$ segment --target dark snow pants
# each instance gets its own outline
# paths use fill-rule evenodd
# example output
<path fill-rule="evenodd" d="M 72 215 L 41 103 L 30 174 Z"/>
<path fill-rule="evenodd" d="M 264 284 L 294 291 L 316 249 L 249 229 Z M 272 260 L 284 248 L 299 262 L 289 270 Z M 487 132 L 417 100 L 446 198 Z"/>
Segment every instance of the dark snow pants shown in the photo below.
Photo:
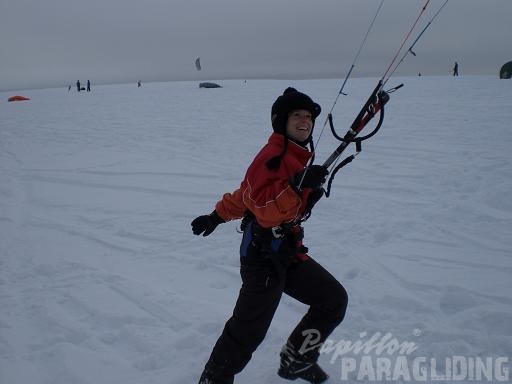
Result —
<path fill-rule="evenodd" d="M 309 306 L 309 309 L 289 337 L 288 341 L 298 350 L 302 347 L 306 338 L 302 331 L 314 330 L 316 336 L 321 335 L 315 342 L 319 346 L 344 318 L 348 300 L 347 293 L 341 284 L 326 270 L 311 258 L 304 261 L 287 262 L 280 267 L 276 265 L 276 255 L 269 255 L 267 246 L 263 248 L 256 241 L 242 242 L 241 263 L 240 271 L 243 283 L 232 316 L 226 323 L 222 333 L 215 345 L 205 369 L 220 383 L 232 383 L 234 376 L 246 366 L 258 346 L 263 340 L 270 325 L 283 293 Z"/>

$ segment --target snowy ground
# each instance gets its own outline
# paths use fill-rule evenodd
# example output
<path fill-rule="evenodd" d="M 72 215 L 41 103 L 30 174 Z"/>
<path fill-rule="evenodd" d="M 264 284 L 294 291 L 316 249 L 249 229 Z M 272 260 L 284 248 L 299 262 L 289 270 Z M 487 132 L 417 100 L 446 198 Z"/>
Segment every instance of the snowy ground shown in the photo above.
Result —
<path fill-rule="evenodd" d="M 310 94 L 328 111 L 339 88 L 341 80 L 281 81 L 219 81 L 224 89 L 199 89 L 196 82 L 186 82 L 97 86 L 90 93 L 53 89 L 20 92 L 31 101 L 8 103 L 7 98 L 15 93 L 0 93 L 0 384 L 180 384 L 196 382 L 214 343 L 232 309 L 241 282 L 238 272 L 239 223 L 226 223 L 208 238 L 192 236 L 189 222 L 199 214 L 209 213 L 222 193 L 236 189 L 250 161 L 270 133 L 270 105 L 288 84 Z M 306 241 L 311 255 L 330 270 L 346 287 L 351 298 L 346 319 L 331 336 L 332 343 L 361 342 L 389 333 L 400 343 L 414 343 L 416 350 L 404 355 L 408 366 L 396 369 L 401 353 L 352 350 L 332 361 L 333 353 L 321 357 L 322 364 L 331 376 L 330 383 L 370 381 L 387 371 L 399 381 L 449 382 L 465 373 L 447 371 L 453 362 L 467 362 L 466 379 L 507 379 L 512 349 L 512 142 L 511 82 L 488 77 L 419 77 L 393 80 L 389 86 L 404 82 L 407 86 L 392 95 L 381 132 L 363 146 L 363 153 L 336 178 L 331 198 L 320 202 L 306 225 Z M 280 346 L 307 308 L 285 297 L 265 340 L 237 381 L 246 384 L 286 382 L 275 375 Z M 344 133 L 377 80 L 353 79 L 334 112 L 336 126 Z M 337 144 L 326 129 L 318 147 L 317 161 L 323 161 Z M 415 361 L 427 370 L 424 376 L 413 375 Z M 326 115 L 322 113 L 316 127 L 317 137 Z M 437 376 L 448 373 L 446 380 L 436 381 Z"/>

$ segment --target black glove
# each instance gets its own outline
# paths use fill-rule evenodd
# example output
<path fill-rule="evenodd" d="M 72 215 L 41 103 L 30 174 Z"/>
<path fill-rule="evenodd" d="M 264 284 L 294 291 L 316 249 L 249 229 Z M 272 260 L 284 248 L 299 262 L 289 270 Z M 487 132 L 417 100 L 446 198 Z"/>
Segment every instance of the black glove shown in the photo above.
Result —
<path fill-rule="evenodd" d="M 209 215 L 203 215 L 196 218 L 191 222 L 192 230 L 195 235 L 203 234 L 203 236 L 207 236 L 213 232 L 218 225 L 225 222 L 217 213 L 215 210 Z"/>
<path fill-rule="evenodd" d="M 294 175 L 292 179 L 292 183 L 294 187 L 299 188 L 309 188 L 316 189 L 321 187 L 325 183 L 328 172 L 327 167 L 320 165 L 311 165 L 304 170 Z M 303 176 L 305 172 L 305 176 Z"/>
<path fill-rule="evenodd" d="M 319 188 L 314 190 L 310 193 L 308 197 L 307 206 L 306 210 L 312 211 L 311 210 L 315 205 L 324 195 L 324 190 L 321 188 Z"/>

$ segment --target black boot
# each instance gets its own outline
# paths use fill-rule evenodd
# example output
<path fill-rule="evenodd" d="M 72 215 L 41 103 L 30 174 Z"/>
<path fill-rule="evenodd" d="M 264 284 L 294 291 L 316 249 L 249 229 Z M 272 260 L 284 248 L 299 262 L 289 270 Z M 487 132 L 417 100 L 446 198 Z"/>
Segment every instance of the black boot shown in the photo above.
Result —
<path fill-rule="evenodd" d="M 199 380 L 199 384 L 233 384 L 234 380 L 234 376 L 228 375 L 230 376 L 222 375 L 221 373 L 220 366 L 218 365 L 210 359 L 207 363 L 203 372 Z"/>
<path fill-rule="evenodd" d="M 233 379 L 219 379 L 212 376 L 210 372 L 209 372 L 205 369 L 202 374 L 199 380 L 199 384 L 233 384 Z"/>
<path fill-rule="evenodd" d="M 205 369 L 202 374 L 199 380 L 199 383 L 197 384 L 214 384 L 216 383 L 213 378 L 209 375 L 207 371 Z"/>
<path fill-rule="evenodd" d="M 318 352 L 301 354 L 288 342 L 282 349 L 280 355 L 281 359 L 280 363 L 280 367 L 278 371 L 279 376 L 286 379 L 293 380 L 299 378 L 315 384 L 321 383 L 327 380 L 329 376 L 327 375 L 317 363 L 318 356 Z"/>

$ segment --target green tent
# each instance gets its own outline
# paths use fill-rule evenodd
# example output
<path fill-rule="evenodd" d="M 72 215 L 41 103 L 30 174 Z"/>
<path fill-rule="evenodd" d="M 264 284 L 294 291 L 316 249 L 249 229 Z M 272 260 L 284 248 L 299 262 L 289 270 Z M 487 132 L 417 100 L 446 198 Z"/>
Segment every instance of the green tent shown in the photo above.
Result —
<path fill-rule="evenodd" d="M 500 79 L 510 79 L 512 76 L 512 61 L 509 61 L 501 67 L 500 72 Z"/>

